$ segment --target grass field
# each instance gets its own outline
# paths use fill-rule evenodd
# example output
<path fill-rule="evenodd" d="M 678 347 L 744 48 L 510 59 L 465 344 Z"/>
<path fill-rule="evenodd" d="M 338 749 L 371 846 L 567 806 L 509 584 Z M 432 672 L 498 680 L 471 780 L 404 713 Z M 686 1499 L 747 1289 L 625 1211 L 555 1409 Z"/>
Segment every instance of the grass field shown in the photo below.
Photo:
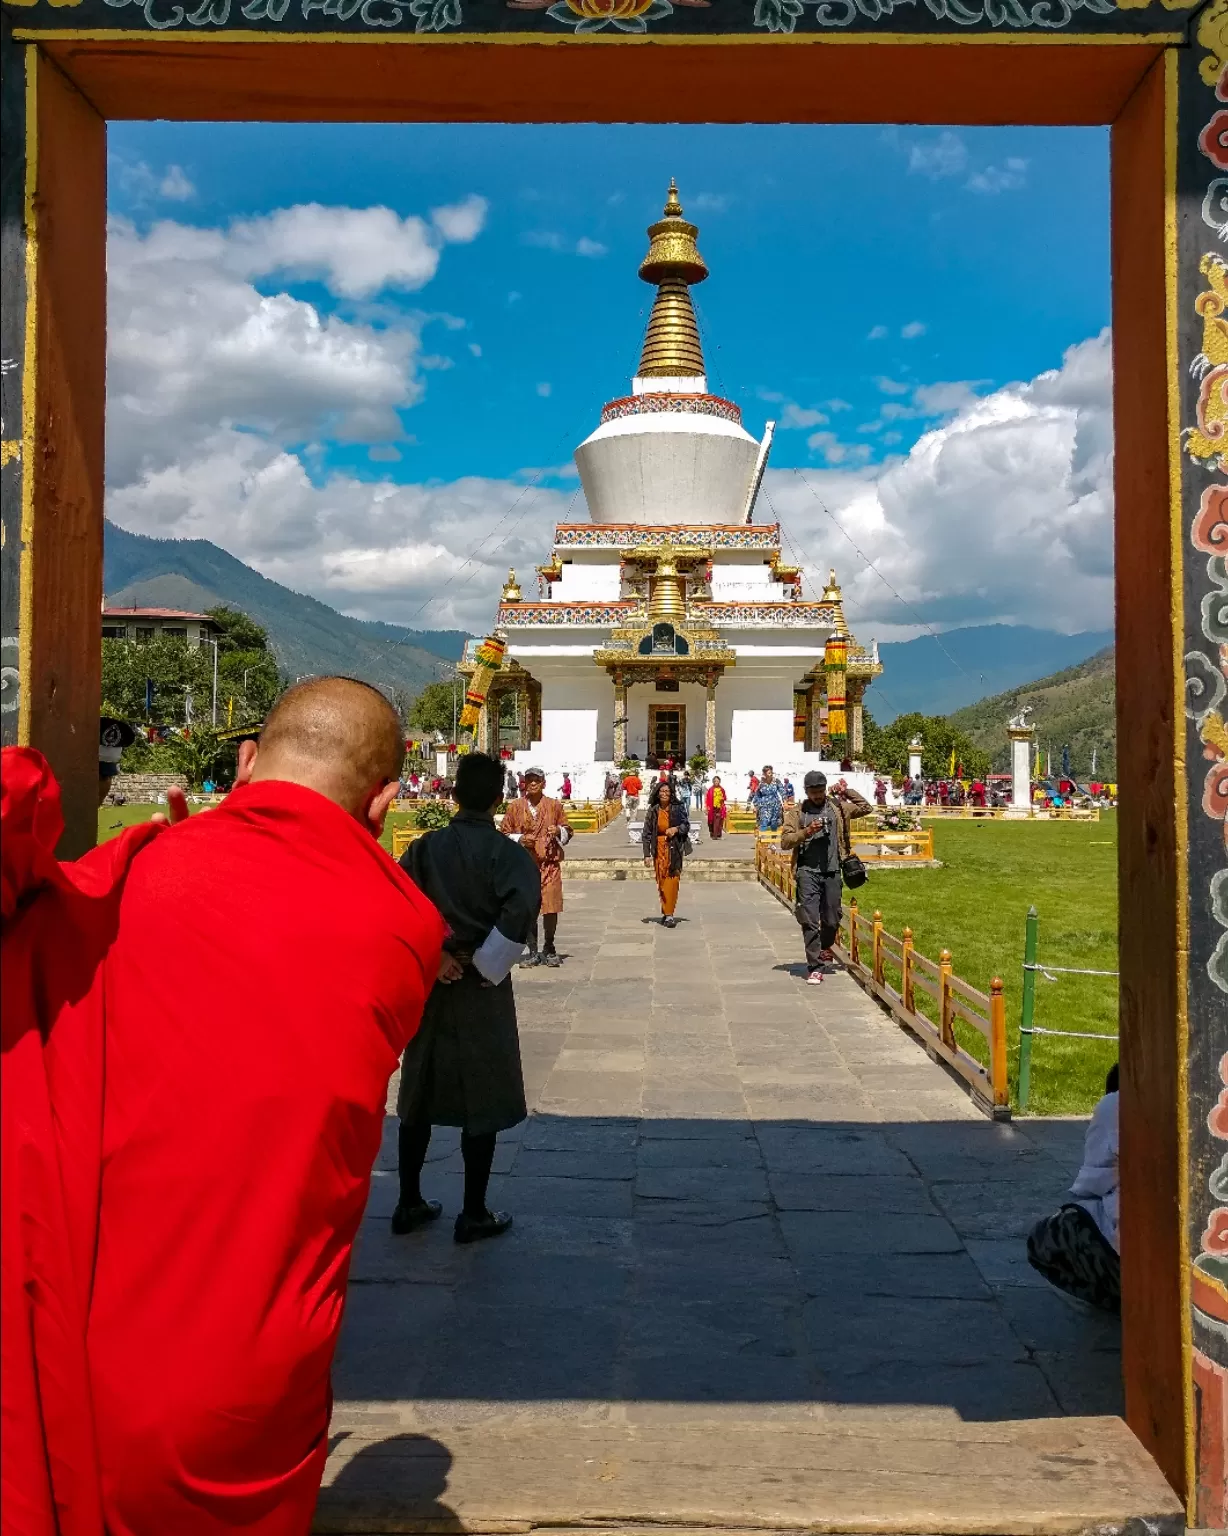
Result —
<path fill-rule="evenodd" d="M 126 827 L 147 821 L 159 810 L 164 811 L 166 807 L 143 803 L 132 803 L 119 807 L 109 806 L 101 808 L 98 813 L 98 841 L 102 842 L 116 836 Z M 393 830 L 410 824 L 410 813 L 394 811 L 388 815 L 381 843 L 391 852 Z"/>
<path fill-rule="evenodd" d="M 918 951 L 935 960 L 944 947 L 951 951 L 954 973 L 986 992 L 994 975 L 1005 981 L 1012 1098 L 1016 1093 L 1025 919 L 1030 903 L 1040 915 L 1038 958 L 1041 964 L 1117 970 L 1116 814 L 1110 811 L 1098 823 L 974 821 L 930 821 L 942 869 L 875 872 L 857 895 L 864 914 L 881 911 L 885 929 L 897 937 L 910 925 Z M 1117 1057 L 1117 1043 L 1036 1036 L 1034 1040 L 1029 1114 L 1086 1113 L 1102 1094 L 1105 1074 Z M 1050 1028 L 1114 1034 L 1117 1028 L 1117 982 L 1110 978 L 1062 976 L 1052 983 L 1037 975 L 1035 1024 Z M 961 1043 L 980 1047 L 980 1036 L 960 1026 Z"/>
<path fill-rule="evenodd" d="M 1057 965 L 1113 970 L 1117 969 L 1116 816 L 1110 810 L 1098 823 L 973 821 L 931 821 L 942 869 L 873 872 L 858 897 L 865 915 L 880 909 L 886 930 L 898 936 L 910 925 L 919 951 L 935 960 L 944 946 L 952 952 L 955 974 L 985 991 L 996 974 L 1005 982 L 1012 1096 L 1016 1092 L 1025 916 L 1031 903 L 1040 913 L 1039 960 Z M 1118 1056 L 1116 1043 L 1037 1036 L 1034 1042 L 1030 1114 L 1086 1113 L 1100 1097 L 1106 1072 Z M 1113 1034 L 1117 1027 L 1117 985 L 1114 979 L 1063 976 L 1053 983 L 1037 976 L 1035 1023 L 1044 1027 Z M 158 807 L 133 804 L 99 810 L 99 840 L 117 835 L 121 827 L 147 820 Z M 393 812 L 388 818 L 382 842 L 390 850 L 393 828 L 409 823 L 409 813 Z M 961 1043 L 986 1060 L 980 1036 L 960 1025 Z"/>

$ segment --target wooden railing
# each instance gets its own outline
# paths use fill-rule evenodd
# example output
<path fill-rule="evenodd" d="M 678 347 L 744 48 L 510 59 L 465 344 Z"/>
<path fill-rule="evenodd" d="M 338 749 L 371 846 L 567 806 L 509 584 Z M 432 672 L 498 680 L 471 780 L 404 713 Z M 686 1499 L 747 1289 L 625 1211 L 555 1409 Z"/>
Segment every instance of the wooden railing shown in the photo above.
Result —
<path fill-rule="evenodd" d="M 964 819 L 1055 820 L 1086 822 L 1099 822 L 1101 806 L 1049 808 L 1044 806 L 1031 806 L 1026 808 L 1002 807 L 980 807 L 967 804 L 958 806 L 926 805 L 911 807 L 925 819 Z"/>
<path fill-rule="evenodd" d="M 621 813 L 621 801 L 602 801 L 566 802 L 566 812 L 573 831 L 578 834 L 599 832 Z M 415 839 L 423 834 L 421 829 L 407 826 L 393 828 L 392 837 L 393 856 L 399 859 Z"/>
<path fill-rule="evenodd" d="M 885 931 L 879 911 L 865 918 L 855 898 L 849 901 L 842 921 L 839 951 L 851 977 L 886 1006 L 898 1021 L 969 1084 L 982 1107 L 996 1119 L 1009 1119 L 1005 994 L 1002 980 L 994 977 L 987 995 L 954 974 L 951 953 L 944 948 L 936 962 L 916 951 L 910 927 L 899 938 Z M 759 880 L 791 909 L 797 899 L 792 857 L 769 843 L 759 842 L 755 851 Z M 986 1066 L 961 1044 L 956 1033 L 957 1021 L 976 1030 L 986 1043 L 990 1063 Z M 918 1006 L 918 993 L 933 1000 L 936 1021 Z M 898 974 L 898 988 L 888 978 L 888 969 Z"/>
<path fill-rule="evenodd" d="M 865 861 L 880 864 L 902 865 L 931 862 L 935 859 L 933 828 L 921 828 L 910 831 L 877 831 L 860 827 L 855 823 L 851 829 L 851 850 Z"/>
<path fill-rule="evenodd" d="M 593 833 L 601 831 L 615 819 L 622 810 L 621 800 L 603 800 L 598 801 L 566 802 L 565 807 L 569 822 L 575 833 Z"/>

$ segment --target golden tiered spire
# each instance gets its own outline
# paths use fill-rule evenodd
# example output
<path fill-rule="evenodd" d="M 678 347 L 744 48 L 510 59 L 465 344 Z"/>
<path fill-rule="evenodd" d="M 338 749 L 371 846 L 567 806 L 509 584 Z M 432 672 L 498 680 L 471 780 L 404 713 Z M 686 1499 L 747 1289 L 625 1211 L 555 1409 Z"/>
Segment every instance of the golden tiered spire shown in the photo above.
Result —
<path fill-rule="evenodd" d="M 646 334 L 638 371 L 640 377 L 693 377 L 705 374 L 703 352 L 688 286 L 705 280 L 709 272 L 696 246 L 697 227 L 684 219 L 676 184 L 672 178 L 662 220 L 649 227 L 650 249 L 638 271 L 642 279 L 658 286 Z"/>
<path fill-rule="evenodd" d="M 846 637 L 850 635 L 843 609 L 842 591 L 838 582 L 835 569 L 831 568 L 829 572 L 829 581 L 821 596 L 821 602 L 835 608 L 837 612 L 835 628 L 835 633 Z"/>

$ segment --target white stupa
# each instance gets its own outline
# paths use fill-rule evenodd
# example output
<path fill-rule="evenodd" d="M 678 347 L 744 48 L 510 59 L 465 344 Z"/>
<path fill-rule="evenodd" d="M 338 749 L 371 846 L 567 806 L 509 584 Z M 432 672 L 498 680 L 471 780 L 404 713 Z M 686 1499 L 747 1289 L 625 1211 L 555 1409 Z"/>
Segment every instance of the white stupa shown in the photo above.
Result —
<path fill-rule="evenodd" d="M 772 423 L 759 441 L 744 429 L 738 405 L 708 392 L 702 348 L 689 289 L 709 275 L 697 246 L 697 227 L 686 221 L 673 182 L 662 219 L 649 227 L 650 249 L 639 271 L 657 291 L 632 392 L 605 404 L 599 425 L 574 453 L 588 506 L 588 522 L 558 525 L 549 561 L 538 567 L 539 596 L 527 599 L 511 573 L 495 623 L 508 648 L 482 711 L 475 743 L 484 750 L 512 749 L 517 767 L 539 762 L 553 777 L 569 772 L 576 796 L 600 796 L 606 772 L 631 754 L 650 767 L 704 752 L 734 798 L 742 798 L 749 772 L 768 764 L 796 781 L 812 765 L 836 772 L 840 759 L 861 755 L 861 695 L 880 669 L 876 648 L 864 651 L 848 632 L 834 571 L 819 601 L 803 601 L 800 569 L 783 561 L 779 525 L 754 522 L 755 502 L 771 445 Z"/>

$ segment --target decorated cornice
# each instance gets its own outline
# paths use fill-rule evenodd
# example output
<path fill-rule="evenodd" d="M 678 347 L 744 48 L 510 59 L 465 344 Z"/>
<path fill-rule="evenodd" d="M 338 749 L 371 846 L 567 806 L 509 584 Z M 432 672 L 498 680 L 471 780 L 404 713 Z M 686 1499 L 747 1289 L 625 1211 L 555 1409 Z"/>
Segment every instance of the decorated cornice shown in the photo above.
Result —
<path fill-rule="evenodd" d="M 758 0 L 755 5 L 711 7 L 695 0 L 495 0 L 325 0 L 212 0 L 197 7 L 163 0 L 71 0 L 21 0 L 13 16 L 24 35 L 139 32 L 235 38 L 292 40 L 304 36 L 352 35 L 383 39 L 403 35 L 548 39 L 601 32 L 610 43 L 648 33 L 699 42 L 712 38 L 793 34 L 799 37 L 906 32 L 919 39 L 993 36 L 1007 43 L 1018 36 L 1121 37 L 1148 33 L 1184 37 L 1186 16 L 1198 0 L 947 0 Z"/>
<path fill-rule="evenodd" d="M 878 658 L 876 649 L 866 649 L 853 640 L 848 647 L 847 673 L 850 678 L 872 679 L 883 674 L 883 667 Z"/>
<path fill-rule="evenodd" d="M 609 628 L 622 623 L 642 605 L 633 600 L 603 602 L 521 602 L 499 606 L 495 627 L 500 629 L 551 626 L 590 627 Z"/>
<path fill-rule="evenodd" d="M 553 549 L 584 548 L 607 549 L 625 554 L 640 548 L 662 546 L 725 549 L 761 550 L 766 553 L 779 555 L 780 533 L 778 524 L 732 525 L 673 525 L 599 524 L 586 522 L 556 525 Z"/>
<path fill-rule="evenodd" d="M 741 426 L 741 411 L 736 404 L 723 398 L 708 394 L 696 394 L 654 393 L 623 397 L 608 402 L 601 411 L 601 424 L 631 416 L 664 413 L 695 414 L 716 417 Z"/>
<path fill-rule="evenodd" d="M 776 601 L 759 603 L 704 602 L 702 608 L 706 621 L 715 626 L 738 627 L 768 627 L 833 628 L 836 611 L 823 604 L 798 601 Z"/>

